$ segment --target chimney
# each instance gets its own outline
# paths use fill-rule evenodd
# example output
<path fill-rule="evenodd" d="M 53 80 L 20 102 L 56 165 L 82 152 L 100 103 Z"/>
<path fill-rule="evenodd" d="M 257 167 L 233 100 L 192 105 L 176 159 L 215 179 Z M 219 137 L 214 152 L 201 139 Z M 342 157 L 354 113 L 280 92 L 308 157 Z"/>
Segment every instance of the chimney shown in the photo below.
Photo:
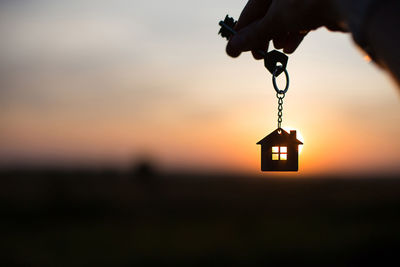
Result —
<path fill-rule="evenodd" d="M 296 132 L 296 130 L 290 130 L 290 138 L 295 139 L 297 139 Z"/>

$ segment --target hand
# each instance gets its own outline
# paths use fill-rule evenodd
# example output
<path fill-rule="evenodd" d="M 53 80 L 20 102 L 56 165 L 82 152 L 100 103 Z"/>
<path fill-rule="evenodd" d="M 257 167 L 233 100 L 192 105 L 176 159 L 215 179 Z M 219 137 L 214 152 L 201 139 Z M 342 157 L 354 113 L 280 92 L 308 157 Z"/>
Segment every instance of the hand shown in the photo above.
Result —
<path fill-rule="evenodd" d="M 344 27 L 341 24 L 341 17 L 338 12 L 333 0 L 249 0 L 242 13 L 235 28 L 238 33 L 229 41 L 226 50 L 228 54 L 233 57 L 238 57 L 243 51 L 252 51 L 254 58 L 259 59 L 263 58 L 255 51 L 260 50 L 267 50 L 269 41 L 272 40 L 276 49 L 282 49 L 286 53 L 293 53 L 309 31 L 314 30 L 322 26 L 326 26 L 330 30 L 336 30 L 344 31 Z"/>

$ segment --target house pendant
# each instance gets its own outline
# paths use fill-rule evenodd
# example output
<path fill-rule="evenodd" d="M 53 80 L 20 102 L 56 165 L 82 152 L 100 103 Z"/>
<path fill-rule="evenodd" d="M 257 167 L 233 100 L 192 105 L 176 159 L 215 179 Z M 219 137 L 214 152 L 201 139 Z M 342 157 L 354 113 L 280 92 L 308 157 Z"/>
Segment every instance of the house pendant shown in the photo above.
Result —
<path fill-rule="evenodd" d="M 299 151 L 298 146 L 304 144 L 297 139 L 296 132 L 295 130 L 292 130 L 288 133 L 282 129 L 277 129 L 271 133 L 267 136 L 258 142 L 257 144 L 261 145 L 261 171 L 298 171 L 298 165 Z"/>

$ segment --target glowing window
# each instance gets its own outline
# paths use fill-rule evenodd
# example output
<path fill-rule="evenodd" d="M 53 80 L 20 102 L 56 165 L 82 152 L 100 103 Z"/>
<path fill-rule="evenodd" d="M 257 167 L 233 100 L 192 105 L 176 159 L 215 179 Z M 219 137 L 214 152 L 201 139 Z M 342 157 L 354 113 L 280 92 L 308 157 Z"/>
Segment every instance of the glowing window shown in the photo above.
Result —
<path fill-rule="evenodd" d="M 287 147 L 283 146 L 276 146 L 272 147 L 272 160 L 287 160 Z"/>

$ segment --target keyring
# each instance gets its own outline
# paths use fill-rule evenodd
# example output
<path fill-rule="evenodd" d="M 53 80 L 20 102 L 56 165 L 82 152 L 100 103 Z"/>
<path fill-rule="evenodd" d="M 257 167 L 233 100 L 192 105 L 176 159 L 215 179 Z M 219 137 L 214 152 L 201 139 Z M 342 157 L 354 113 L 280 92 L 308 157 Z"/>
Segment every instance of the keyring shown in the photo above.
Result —
<path fill-rule="evenodd" d="M 274 71 L 272 75 L 272 79 L 274 88 L 277 93 L 280 94 L 284 94 L 288 91 L 289 85 L 289 75 L 285 67 L 284 71 L 286 79 L 286 85 L 284 90 L 280 90 L 276 82 L 276 78 L 275 74 L 282 68 L 281 66 L 277 66 Z"/>

